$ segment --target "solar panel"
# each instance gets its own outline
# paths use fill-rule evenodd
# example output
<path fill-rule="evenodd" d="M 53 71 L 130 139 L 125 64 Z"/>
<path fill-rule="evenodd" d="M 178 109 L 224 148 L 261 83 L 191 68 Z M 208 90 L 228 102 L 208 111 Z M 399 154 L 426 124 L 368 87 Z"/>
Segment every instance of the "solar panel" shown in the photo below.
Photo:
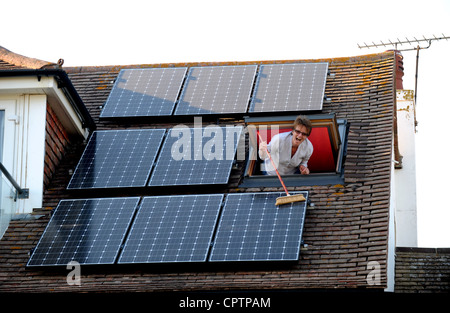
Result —
<path fill-rule="evenodd" d="M 119 260 L 119 263 L 159 263 L 182 262 L 206 262 L 208 252 L 223 198 L 222 194 L 215 195 L 156 196 L 146 197 L 141 204 Z"/>
<path fill-rule="evenodd" d="M 190 185 L 213 184 L 226 184 L 228 181 L 242 131 L 242 126 L 229 126 L 225 127 L 213 126 L 190 128 L 182 126 L 170 129 L 162 148 L 149 182 L 149 186 Z"/>
<path fill-rule="evenodd" d="M 156 116 L 171 115 L 178 97 L 187 69 L 188 68 L 157 68 L 135 69 L 124 69 L 120 71 L 103 109 L 99 117 L 121 117 Z"/>
<path fill-rule="evenodd" d="M 298 260 L 305 216 L 306 202 L 297 202 L 279 206 L 275 206 L 276 198 L 284 194 L 274 192 L 272 193 L 251 193 L 229 194 L 226 199 L 222 214 L 220 219 L 211 254 L 209 260 L 213 262 L 228 261 L 291 261 Z M 306 199 L 308 192 L 302 192 Z"/>
<path fill-rule="evenodd" d="M 249 112 L 299 111 L 321 110 L 322 108 L 328 68 L 328 63 L 297 63 L 295 64 L 281 64 L 261 65 L 254 93 L 250 107 Z"/>
<path fill-rule="evenodd" d="M 76 168 L 67 188 L 72 189 L 99 188 L 134 187 L 141 187 L 146 185 L 153 164 L 157 153 L 165 133 L 165 129 L 141 129 L 139 130 L 121 130 L 95 131 L 91 137 Z"/>
<path fill-rule="evenodd" d="M 213 114 L 236 113 L 246 113 L 257 68 L 257 65 L 245 65 L 243 66 L 224 66 L 196 67 L 190 68 L 186 82 L 182 92 L 180 100 L 175 111 L 175 115 Z"/>
<path fill-rule="evenodd" d="M 81 264 L 111 264 L 115 262 L 117 255 L 137 206 L 139 197 L 123 198 L 84 199 L 60 201 L 29 260 L 26 266 L 52 266 L 67 265 L 70 261 L 75 261 Z"/>

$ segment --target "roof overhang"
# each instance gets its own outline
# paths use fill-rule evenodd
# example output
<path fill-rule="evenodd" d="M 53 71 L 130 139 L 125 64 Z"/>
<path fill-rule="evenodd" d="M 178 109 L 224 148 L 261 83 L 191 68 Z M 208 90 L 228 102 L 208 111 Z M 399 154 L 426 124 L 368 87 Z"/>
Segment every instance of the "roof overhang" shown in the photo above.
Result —
<path fill-rule="evenodd" d="M 66 129 L 70 134 L 79 134 L 86 138 L 96 127 L 94 121 L 87 110 L 82 100 L 75 89 L 65 71 L 58 69 L 16 69 L 12 70 L 4 70 L 0 71 L 0 94 L 47 94 L 48 102 Z"/>

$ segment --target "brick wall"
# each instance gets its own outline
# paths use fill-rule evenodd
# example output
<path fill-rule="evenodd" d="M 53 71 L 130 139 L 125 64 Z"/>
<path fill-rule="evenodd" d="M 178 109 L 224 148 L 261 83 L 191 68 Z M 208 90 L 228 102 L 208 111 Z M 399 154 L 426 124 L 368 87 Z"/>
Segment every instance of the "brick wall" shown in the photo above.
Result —
<path fill-rule="evenodd" d="M 400 293 L 450 293 L 450 248 L 407 248 L 399 247 L 396 249 L 395 282 L 395 292 Z"/>
<path fill-rule="evenodd" d="M 58 119 L 51 107 L 47 104 L 46 131 L 45 161 L 44 174 L 44 189 L 48 189 L 47 188 L 55 172 L 64 156 L 67 149 L 70 144 L 70 140 L 67 133 Z"/>

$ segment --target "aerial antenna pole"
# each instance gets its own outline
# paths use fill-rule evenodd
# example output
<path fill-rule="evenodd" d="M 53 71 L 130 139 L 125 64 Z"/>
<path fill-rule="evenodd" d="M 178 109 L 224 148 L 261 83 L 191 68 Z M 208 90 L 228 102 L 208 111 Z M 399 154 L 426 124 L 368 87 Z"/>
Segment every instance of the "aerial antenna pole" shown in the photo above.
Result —
<path fill-rule="evenodd" d="M 433 37 L 427 38 L 423 35 L 423 39 L 417 39 L 415 36 L 414 39 L 405 38 L 405 40 L 401 40 L 397 38 L 396 41 L 389 40 L 386 42 L 380 41 L 380 43 L 376 43 L 372 42 L 372 44 L 366 44 L 365 41 L 362 45 L 358 44 L 359 49 L 368 48 L 375 48 L 393 46 L 395 50 L 400 51 L 410 51 L 414 50 L 417 51 L 416 58 L 415 88 L 414 95 L 414 100 L 417 104 L 417 91 L 418 71 L 419 51 L 423 49 L 428 49 L 433 41 L 444 40 L 450 39 L 450 37 L 443 35 L 437 38 L 434 34 Z M 409 46 L 403 49 L 398 46 L 408 45 Z M 417 43 L 417 47 L 411 48 L 412 45 Z"/>

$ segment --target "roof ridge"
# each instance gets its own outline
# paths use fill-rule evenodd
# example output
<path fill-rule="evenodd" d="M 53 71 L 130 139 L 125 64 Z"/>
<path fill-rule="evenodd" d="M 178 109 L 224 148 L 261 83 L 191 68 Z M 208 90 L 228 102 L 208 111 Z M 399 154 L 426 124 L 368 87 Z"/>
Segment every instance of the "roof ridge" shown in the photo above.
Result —
<path fill-rule="evenodd" d="M 102 65 L 82 66 L 74 66 L 64 67 L 64 70 L 68 73 L 72 74 L 107 71 L 115 71 L 119 72 L 121 69 L 146 68 L 152 68 L 159 67 L 163 68 L 172 67 L 184 67 L 207 66 L 245 65 L 262 64 L 272 64 L 303 63 L 317 63 L 321 62 L 338 63 L 342 63 L 359 60 L 364 61 L 375 61 L 386 58 L 390 58 L 395 56 L 395 50 L 388 50 L 386 51 L 377 53 L 345 57 L 334 57 L 328 58 L 308 59 L 266 60 L 238 61 L 215 61 L 197 62 L 195 61 L 189 62 L 145 63 L 139 64 Z"/>

